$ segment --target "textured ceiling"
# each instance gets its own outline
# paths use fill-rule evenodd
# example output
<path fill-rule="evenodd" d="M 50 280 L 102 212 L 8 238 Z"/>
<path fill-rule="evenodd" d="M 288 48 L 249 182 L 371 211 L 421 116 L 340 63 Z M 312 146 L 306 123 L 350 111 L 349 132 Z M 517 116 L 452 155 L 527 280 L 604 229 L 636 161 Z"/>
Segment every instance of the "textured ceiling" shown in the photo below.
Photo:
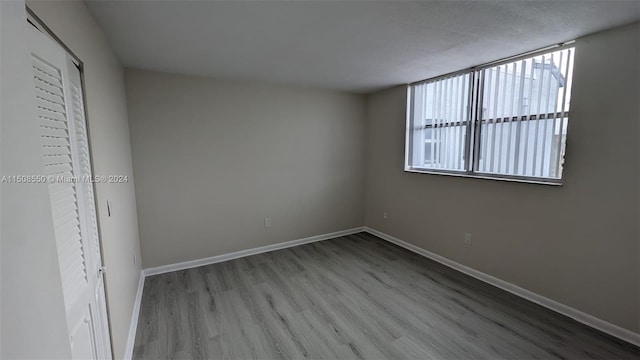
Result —
<path fill-rule="evenodd" d="M 569 1 L 434 1 L 416 2 L 394 1 L 385 2 L 359 1 L 300 1 L 282 2 L 260 1 L 85 1 L 103 29 L 124 66 L 167 72 L 304 85 L 358 92 L 368 92 L 398 84 L 412 82 L 572 39 L 591 33 L 640 19 L 640 1 Z"/>

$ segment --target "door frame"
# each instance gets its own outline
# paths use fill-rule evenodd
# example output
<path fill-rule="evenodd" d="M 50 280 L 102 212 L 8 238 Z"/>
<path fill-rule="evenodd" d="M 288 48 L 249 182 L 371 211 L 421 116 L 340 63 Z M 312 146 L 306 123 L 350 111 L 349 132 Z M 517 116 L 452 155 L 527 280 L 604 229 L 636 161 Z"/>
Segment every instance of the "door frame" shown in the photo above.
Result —
<path fill-rule="evenodd" d="M 84 63 L 27 5 L 26 7 L 27 17 L 26 21 L 47 36 L 63 48 L 66 53 L 72 58 L 74 63 L 79 70 L 82 94 L 82 98 L 86 130 L 87 144 L 89 148 L 90 167 L 91 175 L 95 174 L 94 169 L 94 159 L 92 150 L 92 144 L 90 128 L 90 119 L 88 111 L 84 70 Z M 100 208 L 97 197 L 96 184 L 92 182 L 91 184 L 94 199 L 96 216 L 96 225 L 97 227 L 101 266 L 106 266 L 104 262 L 104 249 L 102 241 L 102 235 L 100 221 Z M 107 323 L 109 339 L 109 346 L 113 357 L 114 353 L 111 317 L 109 305 L 109 294 L 107 290 L 107 286 L 106 271 L 102 275 L 102 285 L 105 296 Z"/>

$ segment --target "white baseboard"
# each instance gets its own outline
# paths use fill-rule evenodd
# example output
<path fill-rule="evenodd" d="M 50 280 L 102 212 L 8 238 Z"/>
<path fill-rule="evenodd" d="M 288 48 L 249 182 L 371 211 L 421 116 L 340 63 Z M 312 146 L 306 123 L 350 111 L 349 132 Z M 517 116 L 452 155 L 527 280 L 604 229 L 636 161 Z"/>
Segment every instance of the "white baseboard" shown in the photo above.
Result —
<path fill-rule="evenodd" d="M 556 301 L 530 291 L 518 286 L 456 262 L 404 241 L 369 227 L 365 227 L 365 231 L 371 234 L 428 258 L 494 286 L 535 303 L 571 318 L 577 321 L 627 342 L 640 346 L 640 334 L 636 333 L 613 324 Z"/>
<path fill-rule="evenodd" d="M 340 231 L 284 242 L 235 252 L 221 255 L 189 261 L 149 268 L 144 270 L 145 276 L 149 276 L 181 270 L 207 265 L 230 260 L 253 255 L 262 253 L 291 247 L 314 242 L 325 240 L 356 233 L 364 231 L 364 226 Z"/>
<path fill-rule="evenodd" d="M 125 350 L 124 359 L 128 360 L 132 359 L 137 327 L 140 312 L 141 302 L 145 278 L 144 269 L 140 273 L 136 296 L 134 303 L 131 321 Z"/>

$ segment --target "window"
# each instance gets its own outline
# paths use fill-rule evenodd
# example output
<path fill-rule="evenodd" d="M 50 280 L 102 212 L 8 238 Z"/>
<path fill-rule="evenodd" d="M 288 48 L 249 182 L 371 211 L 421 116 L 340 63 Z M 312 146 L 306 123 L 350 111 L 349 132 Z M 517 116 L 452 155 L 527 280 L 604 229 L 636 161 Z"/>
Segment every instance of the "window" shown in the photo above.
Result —
<path fill-rule="evenodd" d="M 564 46 L 477 67 L 472 69 L 413 84 L 409 87 L 409 94 L 406 171 L 441 173 L 557 184 L 561 183 L 566 140 L 572 79 L 574 47 Z"/>

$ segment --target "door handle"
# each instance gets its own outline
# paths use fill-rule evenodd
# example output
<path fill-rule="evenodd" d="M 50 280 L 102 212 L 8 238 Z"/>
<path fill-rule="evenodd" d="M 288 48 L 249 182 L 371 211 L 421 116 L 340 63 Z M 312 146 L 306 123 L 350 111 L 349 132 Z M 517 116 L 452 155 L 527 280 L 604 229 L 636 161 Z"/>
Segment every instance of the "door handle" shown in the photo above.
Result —
<path fill-rule="evenodd" d="M 104 266 L 100 266 L 98 270 L 98 277 L 99 277 L 103 276 L 106 272 L 106 268 Z"/>

